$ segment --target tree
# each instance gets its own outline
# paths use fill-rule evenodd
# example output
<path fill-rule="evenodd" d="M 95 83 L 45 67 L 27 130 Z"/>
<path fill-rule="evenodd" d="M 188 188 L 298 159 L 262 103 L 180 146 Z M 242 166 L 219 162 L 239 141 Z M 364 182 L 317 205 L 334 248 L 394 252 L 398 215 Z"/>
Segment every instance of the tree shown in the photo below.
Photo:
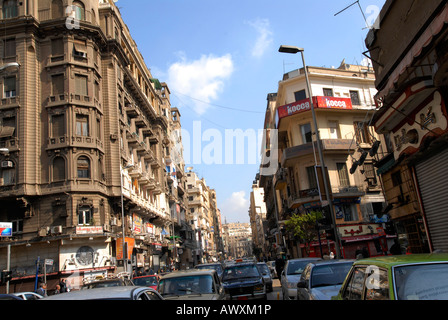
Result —
<path fill-rule="evenodd" d="M 307 254 L 309 254 L 310 249 L 309 245 L 316 237 L 318 232 L 316 227 L 317 221 L 322 220 L 323 216 L 322 212 L 318 211 L 313 211 L 303 214 L 295 214 L 287 221 L 285 223 L 287 230 L 290 232 L 302 242 L 304 242 Z"/>

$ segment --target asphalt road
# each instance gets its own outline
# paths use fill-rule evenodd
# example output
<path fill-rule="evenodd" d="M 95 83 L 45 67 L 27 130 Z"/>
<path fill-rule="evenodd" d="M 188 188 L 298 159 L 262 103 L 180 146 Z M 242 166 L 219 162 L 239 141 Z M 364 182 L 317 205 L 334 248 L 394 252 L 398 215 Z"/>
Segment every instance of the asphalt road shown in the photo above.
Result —
<path fill-rule="evenodd" d="M 279 279 L 273 279 L 273 292 L 268 293 L 267 295 L 267 299 L 270 300 L 282 300 L 282 296 L 281 287 Z"/>

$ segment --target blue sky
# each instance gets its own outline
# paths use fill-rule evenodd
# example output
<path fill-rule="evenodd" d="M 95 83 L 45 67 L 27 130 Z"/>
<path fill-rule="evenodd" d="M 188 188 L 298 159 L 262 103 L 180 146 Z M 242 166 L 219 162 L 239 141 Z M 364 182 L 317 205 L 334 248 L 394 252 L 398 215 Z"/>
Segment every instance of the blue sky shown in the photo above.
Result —
<path fill-rule="evenodd" d="M 234 161 L 225 161 L 225 130 L 257 131 L 263 127 L 268 93 L 276 92 L 283 73 L 302 67 L 299 55 L 282 54 L 277 51 L 281 44 L 304 47 L 306 63 L 313 66 L 338 67 L 343 59 L 350 64 L 360 64 L 365 57 L 361 54 L 366 50 L 364 40 L 368 30 L 360 7 L 356 4 L 339 14 L 335 14 L 352 4 L 355 0 L 280 0 L 276 1 L 258 0 L 158 0 L 120 0 L 116 3 L 153 76 L 168 84 L 171 91 L 171 105 L 180 109 L 182 126 L 190 135 L 189 143 L 193 146 L 194 128 L 200 127 L 201 151 L 211 146 L 217 146 L 219 133 L 222 137 L 222 164 L 201 159 L 190 164 L 200 177 L 204 177 L 208 185 L 217 190 L 218 205 L 226 222 L 249 222 L 248 210 L 251 186 L 260 165 L 250 161 L 248 152 L 234 150 Z M 369 24 L 373 23 L 385 0 L 360 0 L 359 3 Z M 244 155 L 243 164 L 237 164 L 236 154 Z M 212 140 L 207 140 L 205 132 L 214 134 Z M 215 160 L 221 158 L 215 153 L 210 153 Z M 194 159 L 191 150 L 190 163 Z M 252 148 L 246 145 L 246 151 Z"/>

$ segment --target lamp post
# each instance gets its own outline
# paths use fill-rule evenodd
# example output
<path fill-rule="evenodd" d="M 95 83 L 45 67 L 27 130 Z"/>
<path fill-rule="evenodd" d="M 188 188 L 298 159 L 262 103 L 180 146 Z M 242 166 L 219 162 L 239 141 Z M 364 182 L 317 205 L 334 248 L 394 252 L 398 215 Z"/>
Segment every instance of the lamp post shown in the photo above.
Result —
<path fill-rule="evenodd" d="M 306 82 L 310 103 L 312 114 L 313 122 L 316 133 L 317 147 L 321 165 L 322 169 L 322 173 L 325 191 L 330 212 L 332 227 L 335 237 L 335 241 L 336 255 L 338 259 L 342 258 L 339 242 L 339 236 L 337 232 L 337 228 L 336 226 L 333 205 L 329 190 L 329 181 L 327 181 L 327 177 L 325 169 L 325 164 L 321 145 L 321 141 L 318 127 L 317 120 L 312 98 L 313 97 L 308 74 L 307 67 L 305 63 L 304 54 L 304 49 L 298 47 L 281 45 L 278 52 L 285 53 L 295 54 L 299 52 L 301 53 L 302 60 Z"/>
<path fill-rule="evenodd" d="M 120 165 L 120 171 L 121 191 L 121 200 L 122 220 L 122 250 L 123 256 L 124 272 L 127 272 L 127 244 L 125 240 L 125 220 L 124 209 L 123 188 L 123 171 L 132 167 L 134 167 L 134 165 L 128 165 L 123 168 L 122 169 Z"/>

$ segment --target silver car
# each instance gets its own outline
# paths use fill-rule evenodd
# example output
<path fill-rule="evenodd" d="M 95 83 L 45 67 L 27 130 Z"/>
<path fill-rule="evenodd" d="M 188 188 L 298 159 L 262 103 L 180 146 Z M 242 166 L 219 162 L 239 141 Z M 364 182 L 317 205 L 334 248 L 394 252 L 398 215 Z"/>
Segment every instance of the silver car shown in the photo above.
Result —
<path fill-rule="evenodd" d="M 94 288 L 87 290 L 83 290 L 73 291 L 66 293 L 56 294 L 39 300 L 164 300 L 162 296 L 155 290 L 151 288 L 147 287 L 131 286 L 117 286 L 113 287 Z"/>
<path fill-rule="evenodd" d="M 43 298 L 43 296 L 33 292 L 20 292 L 18 293 L 11 293 L 14 295 L 23 299 L 24 300 L 38 300 Z"/>
<path fill-rule="evenodd" d="M 285 264 L 284 270 L 282 271 L 281 278 L 281 283 L 283 300 L 295 300 L 297 297 L 297 284 L 299 281 L 302 273 L 308 263 L 318 261 L 323 259 L 319 258 L 311 258 L 301 258 L 288 260 Z"/>
<path fill-rule="evenodd" d="M 267 264 L 263 262 L 259 262 L 258 264 L 257 262 L 257 268 L 262 276 L 265 282 L 267 292 L 272 292 L 273 290 L 273 282 L 272 278 L 271 273 Z"/>
<path fill-rule="evenodd" d="M 343 283 L 355 260 L 343 260 L 326 260 L 310 263 L 305 268 L 297 285 L 297 300 L 331 300 L 332 297 L 337 295 Z"/>

